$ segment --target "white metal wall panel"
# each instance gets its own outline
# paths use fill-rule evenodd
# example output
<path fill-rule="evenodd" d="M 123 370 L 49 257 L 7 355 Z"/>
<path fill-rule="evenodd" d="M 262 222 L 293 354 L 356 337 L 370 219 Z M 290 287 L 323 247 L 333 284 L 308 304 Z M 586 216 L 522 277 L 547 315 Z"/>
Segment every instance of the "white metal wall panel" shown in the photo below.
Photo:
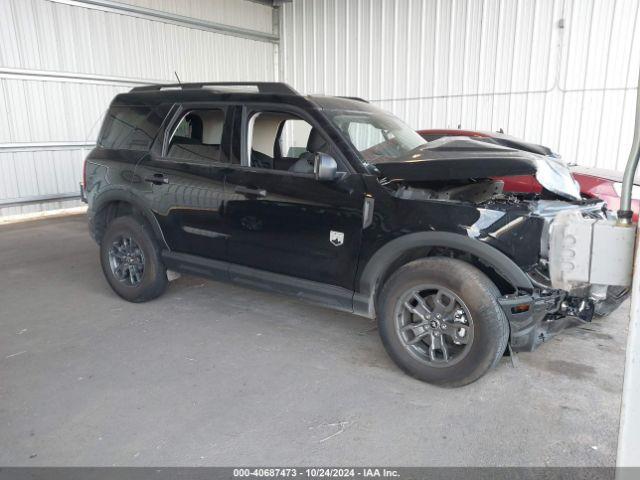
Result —
<path fill-rule="evenodd" d="M 358 96 L 367 98 L 402 117 L 415 128 L 457 128 L 499 130 L 550 146 L 569 160 L 583 165 L 623 170 L 632 139 L 637 76 L 640 68 L 640 11 L 637 0 L 294 0 L 283 7 L 282 46 L 284 80 L 302 92 Z"/>
<path fill-rule="evenodd" d="M 2 0 L 0 4 L 4 11 L 0 11 L 0 40 L 8 47 L 0 49 L 0 65 L 17 68 L 82 73 L 142 79 L 175 79 L 173 71 L 177 70 L 184 80 L 220 78 L 238 77 L 245 78 L 249 73 L 260 79 L 273 76 L 273 48 L 271 44 L 117 14 L 41 0 Z"/>
<path fill-rule="evenodd" d="M 272 34 L 272 7 L 251 1 L 235 0 L 193 0 L 189 1 L 179 0 L 121 0 L 125 3 L 204 20 L 256 30 Z"/>
<path fill-rule="evenodd" d="M 140 83 L 164 81 L 175 82 L 174 69 L 183 81 L 250 80 L 274 80 L 276 76 L 274 58 L 277 46 L 270 42 L 243 38 L 117 13 L 47 0 L 0 0 L 0 202 L 47 195 L 78 192 L 82 162 L 86 151 L 74 146 L 65 150 L 40 145 L 47 142 L 87 144 L 94 141 L 104 112 L 114 95 Z M 182 15 L 271 33 L 273 19 L 271 7 L 243 0 L 189 1 L 132 0 L 128 3 Z M 3 208 L 0 204 L 0 215 L 33 210 L 40 206 Z M 51 74 L 46 79 L 38 75 L 43 72 Z M 39 145 L 28 149 L 29 144 Z"/>

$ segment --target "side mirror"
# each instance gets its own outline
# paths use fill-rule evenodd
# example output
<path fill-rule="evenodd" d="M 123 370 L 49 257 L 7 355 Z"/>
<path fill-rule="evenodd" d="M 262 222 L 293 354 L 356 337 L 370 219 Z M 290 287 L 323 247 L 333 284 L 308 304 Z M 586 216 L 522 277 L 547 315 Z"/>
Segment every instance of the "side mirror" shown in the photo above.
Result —
<path fill-rule="evenodd" d="M 337 164 L 336 160 L 329 155 L 324 153 L 317 153 L 315 157 L 314 164 L 314 173 L 317 180 L 324 181 L 330 181 L 334 180 L 337 176 Z"/>

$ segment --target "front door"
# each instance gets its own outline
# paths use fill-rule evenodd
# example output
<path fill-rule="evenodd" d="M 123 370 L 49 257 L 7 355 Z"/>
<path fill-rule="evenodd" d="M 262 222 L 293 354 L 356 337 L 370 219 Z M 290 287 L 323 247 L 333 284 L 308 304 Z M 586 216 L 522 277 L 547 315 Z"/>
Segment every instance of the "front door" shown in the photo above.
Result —
<path fill-rule="evenodd" d="M 320 129 L 308 120 L 282 110 L 246 112 L 245 121 L 248 125 L 241 147 L 244 166 L 231 166 L 225 177 L 225 194 L 224 219 L 229 233 L 227 255 L 230 262 L 272 272 L 352 289 L 361 239 L 364 186 L 359 174 L 350 173 Z M 319 151 L 338 157 L 340 177 L 332 181 L 318 181 L 313 173 L 313 155 Z M 237 135 L 234 141 L 240 141 Z"/>

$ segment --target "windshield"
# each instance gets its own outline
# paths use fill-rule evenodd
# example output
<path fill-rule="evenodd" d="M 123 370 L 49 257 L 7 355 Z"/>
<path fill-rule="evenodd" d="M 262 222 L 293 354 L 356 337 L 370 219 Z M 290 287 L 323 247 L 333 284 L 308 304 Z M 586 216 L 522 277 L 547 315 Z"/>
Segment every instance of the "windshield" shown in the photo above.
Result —
<path fill-rule="evenodd" d="M 410 127 L 394 116 L 383 112 L 352 112 L 336 111 L 333 115 L 329 112 L 331 119 L 335 126 L 343 132 L 360 154 L 365 162 L 374 163 L 402 158 L 409 152 L 422 145 L 426 144 L 425 140 Z"/>

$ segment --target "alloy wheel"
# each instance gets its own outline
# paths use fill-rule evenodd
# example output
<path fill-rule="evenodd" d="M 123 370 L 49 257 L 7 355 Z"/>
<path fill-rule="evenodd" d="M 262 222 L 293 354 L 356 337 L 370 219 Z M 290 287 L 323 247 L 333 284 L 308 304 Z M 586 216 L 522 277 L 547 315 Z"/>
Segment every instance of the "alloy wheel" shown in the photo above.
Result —
<path fill-rule="evenodd" d="M 138 244 L 129 236 L 119 236 L 113 242 L 109 250 L 109 264 L 112 272 L 117 280 L 129 286 L 138 286 L 142 281 L 144 273 L 144 265 L 145 261 L 144 254 Z"/>
<path fill-rule="evenodd" d="M 473 320 L 468 308 L 459 296 L 447 288 L 436 285 L 422 285 L 411 289 L 401 296 L 396 304 L 395 313 L 395 320 L 396 332 L 403 345 L 414 358 L 433 367 L 448 367 L 458 362 L 468 354 L 474 337 L 474 329 Z"/>

